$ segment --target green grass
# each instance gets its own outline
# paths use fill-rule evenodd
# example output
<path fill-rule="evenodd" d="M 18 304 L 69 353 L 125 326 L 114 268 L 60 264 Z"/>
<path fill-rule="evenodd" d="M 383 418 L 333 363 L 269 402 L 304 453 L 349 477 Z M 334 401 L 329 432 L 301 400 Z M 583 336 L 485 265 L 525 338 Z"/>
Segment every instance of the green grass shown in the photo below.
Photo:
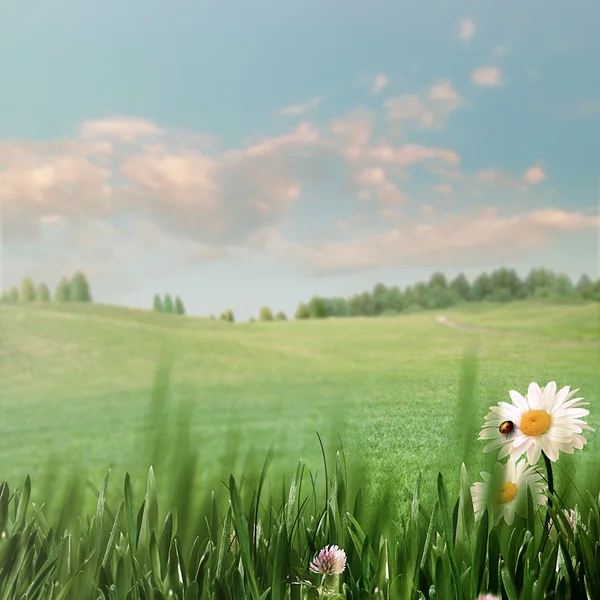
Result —
<path fill-rule="evenodd" d="M 457 490 L 460 461 L 467 458 L 473 478 L 484 463 L 476 433 L 489 406 L 507 398 L 510 388 L 525 392 L 530 380 L 576 386 L 591 404 L 590 425 L 600 431 L 600 337 L 598 304 L 568 305 L 528 301 L 503 305 L 483 304 L 389 318 L 233 324 L 97 305 L 81 306 L 4 306 L 0 308 L 0 456 L 1 478 L 19 486 L 27 472 L 36 480 L 45 475 L 49 482 L 62 471 L 76 469 L 98 483 L 109 466 L 119 478 L 126 470 L 144 477 L 151 457 L 159 484 L 169 469 L 166 458 L 175 451 L 167 445 L 152 456 L 143 444 L 148 437 L 148 419 L 158 361 L 171 357 L 172 365 L 167 405 L 155 400 L 156 423 L 176 430 L 178 421 L 191 425 L 190 446 L 198 449 L 201 472 L 221 471 L 224 478 L 233 464 L 238 471 L 249 450 L 259 463 L 272 444 L 275 451 L 274 469 L 286 471 L 302 457 L 313 471 L 321 468 L 317 430 L 330 450 L 342 439 L 349 461 L 363 459 L 375 483 L 389 479 L 412 490 L 419 472 L 423 470 L 423 489 L 434 493 L 438 469 L 444 472 L 452 494 Z M 473 407 L 457 410 L 462 360 L 469 352 L 478 355 Z M 459 331 L 434 322 L 439 312 L 460 323 L 501 331 L 497 333 Z M 600 451 L 598 435 L 590 433 L 588 446 L 577 457 L 577 465 L 591 464 Z"/>

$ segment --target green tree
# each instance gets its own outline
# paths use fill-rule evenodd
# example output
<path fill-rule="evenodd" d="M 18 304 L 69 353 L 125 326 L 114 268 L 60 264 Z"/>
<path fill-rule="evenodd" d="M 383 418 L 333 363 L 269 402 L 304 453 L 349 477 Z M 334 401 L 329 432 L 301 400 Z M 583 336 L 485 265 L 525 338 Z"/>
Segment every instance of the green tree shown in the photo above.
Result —
<path fill-rule="evenodd" d="M 38 285 L 36 292 L 36 297 L 38 302 L 43 302 L 45 303 L 50 301 L 50 291 L 48 287 L 44 282 Z"/>
<path fill-rule="evenodd" d="M 439 272 L 435 272 L 431 277 L 428 284 L 428 287 L 435 287 L 443 289 L 447 289 L 448 285 L 446 277 L 443 273 Z"/>
<path fill-rule="evenodd" d="M 582 299 L 587 300 L 591 300 L 594 294 L 594 284 L 589 275 L 583 274 L 580 278 L 577 284 L 576 289 L 577 293 Z"/>
<path fill-rule="evenodd" d="M 449 284 L 450 289 L 454 291 L 458 298 L 464 300 L 468 300 L 469 298 L 471 287 L 466 277 L 463 273 L 459 273 Z"/>
<path fill-rule="evenodd" d="M 9 292 L 5 290 L 1 292 L 0 299 L 0 303 L 3 304 L 7 304 L 11 301 L 10 300 Z"/>
<path fill-rule="evenodd" d="M 496 297 L 506 297 L 506 293 L 510 294 L 510 300 L 524 296 L 521 292 L 523 287 L 523 283 L 514 269 L 510 269 L 502 267 L 493 271 L 490 276 L 490 294 L 493 299 L 496 291 L 502 290 Z"/>
<path fill-rule="evenodd" d="M 281 321 L 286 321 L 287 319 L 287 318 L 286 314 L 282 311 L 278 311 L 275 317 L 276 320 Z"/>
<path fill-rule="evenodd" d="M 532 269 L 525 279 L 525 283 L 529 296 L 538 296 L 537 291 L 541 289 L 546 289 L 551 294 L 555 293 L 556 285 L 556 275 L 552 270 L 545 268 L 540 268 L 536 269 Z M 546 297 L 544 292 L 541 297 Z"/>
<path fill-rule="evenodd" d="M 222 312 L 219 318 L 220 320 L 232 323 L 235 322 L 234 312 L 230 309 L 226 309 L 226 310 Z"/>
<path fill-rule="evenodd" d="M 34 281 L 28 277 L 22 281 L 19 293 L 19 302 L 34 302 L 36 299 L 36 290 Z"/>
<path fill-rule="evenodd" d="M 69 280 L 65 275 L 60 280 L 55 291 L 54 298 L 54 302 L 68 302 L 70 299 L 70 292 L 71 284 Z"/>
<path fill-rule="evenodd" d="M 163 304 L 163 308 L 165 313 L 169 314 L 173 314 L 174 310 L 174 307 L 172 297 L 167 293 L 164 297 Z"/>
<path fill-rule="evenodd" d="M 309 319 L 310 317 L 310 312 L 308 306 L 304 303 L 300 303 L 297 308 L 296 312 L 295 313 L 295 319 Z"/>
<path fill-rule="evenodd" d="M 12 304 L 16 304 L 19 300 L 19 292 L 16 286 L 12 286 L 14 287 L 11 287 L 8 293 L 9 302 Z"/>
<path fill-rule="evenodd" d="M 82 271 L 77 271 L 73 276 L 70 283 L 70 287 L 69 300 L 72 302 L 91 302 L 92 300 L 89 283 L 85 275 Z"/>
<path fill-rule="evenodd" d="M 492 289 L 490 277 L 487 273 L 482 273 L 475 279 L 471 287 L 470 299 L 476 301 L 481 301 L 486 299 L 490 297 L 493 291 Z"/>
<path fill-rule="evenodd" d="M 575 287 L 570 279 L 567 275 L 563 273 L 559 273 L 556 278 L 555 291 L 556 295 L 562 298 L 567 298 L 575 295 Z"/>
<path fill-rule="evenodd" d="M 327 307 L 325 303 L 322 298 L 317 297 L 313 297 L 310 301 L 308 307 L 311 318 L 327 318 Z"/>
<path fill-rule="evenodd" d="M 186 314 L 185 313 L 185 309 L 182 301 L 178 295 L 175 300 L 174 310 L 175 314 L 182 315 Z"/>
<path fill-rule="evenodd" d="M 155 294 L 153 300 L 153 310 L 157 312 L 164 312 L 164 309 L 162 301 L 159 294 Z"/>
<path fill-rule="evenodd" d="M 274 320 L 273 314 L 270 308 L 264 306 L 260 308 L 259 313 L 259 320 L 263 322 L 272 321 Z"/>

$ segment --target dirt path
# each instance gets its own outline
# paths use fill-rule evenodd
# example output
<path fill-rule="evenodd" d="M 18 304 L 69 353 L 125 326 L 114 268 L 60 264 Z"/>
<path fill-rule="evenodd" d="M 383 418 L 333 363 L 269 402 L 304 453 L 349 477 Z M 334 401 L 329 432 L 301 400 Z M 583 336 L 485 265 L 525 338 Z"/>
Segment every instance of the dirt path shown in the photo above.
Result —
<path fill-rule="evenodd" d="M 476 327 L 456 322 L 449 319 L 443 315 L 438 315 L 435 319 L 437 323 L 459 330 L 466 331 L 483 333 L 494 334 L 501 333 L 497 330 L 494 330 L 483 328 Z"/>

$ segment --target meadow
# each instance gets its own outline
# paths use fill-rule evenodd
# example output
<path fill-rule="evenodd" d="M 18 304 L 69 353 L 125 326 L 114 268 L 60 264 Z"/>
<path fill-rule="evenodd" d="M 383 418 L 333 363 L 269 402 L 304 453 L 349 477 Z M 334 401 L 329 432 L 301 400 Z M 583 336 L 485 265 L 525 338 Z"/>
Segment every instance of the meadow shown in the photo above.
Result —
<path fill-rule="evenodd" d="M 443 312 L 446 317 L 472 329 L 457 329 L 435 322 L 440 313 L 427 311 L 395 317 L 338 319 L 236 324 L 101 305 L 0 306 L 0 410 L 0 458 L 3 478 L 18 485 L 28 472 L 35 481 L 73 470 L 97 483 L 110 466 L 119 477 L 127 471 L 144 477 L 151 461 L 159 478 L 169 470 L 167 438 L 177 440 L 179 425 L 189 426 L 189 445 L 198 451 L 199 470 L 222 476 L 239 471 L 248 456 L 259 465 L 270 447 L 274 447 L 274 470 L 288 475 L 300 457 L 315 472 L 322 466 L 318 432 L 329 450 L 342 443 L 348 456 L 367 469 L 374 483 L 393 480 L 398 489 L 412 489 L 420 471 L 423 475 L 423 488 L 433 491 L 438 470 L 447 475 L 452 492 L 461 462 L 466 461 L 474 476 L 483 464 L 482 443 L 475 439 L 489 406 L 507 398 L 510 388 L 525 392 L 530 380 L 576 386 L 591 404 L 590 425 L 600 431 L 600 308 L 598 304 L 559 304 L 548 301 L 522 301 L 506 304 L 484 303 L 458 306 Z M 462 406 L 459 391 L 464 360 L 476 362 L 476 380 L 468 383 L 474 406 Z M 586 465 L 600 452 L 597 436 L 592 435 L 577 464 Z M 156 379 L 161 364 L 168 383 Z"/>

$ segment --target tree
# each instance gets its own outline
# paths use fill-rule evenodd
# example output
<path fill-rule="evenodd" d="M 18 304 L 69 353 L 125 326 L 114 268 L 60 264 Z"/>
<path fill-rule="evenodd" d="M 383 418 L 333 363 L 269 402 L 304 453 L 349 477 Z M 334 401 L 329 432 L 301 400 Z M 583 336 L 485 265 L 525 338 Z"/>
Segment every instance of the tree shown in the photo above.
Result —
<path fill-rule="evenodd" d="M 159 294 L 155 294 L 154 296 L 153 303 L 153 310 L 157 312 L 164 312 L 164 309 L 162 301 Z"/>
<path fill-rule="evenodd" d="M 270 308 L 264 306 L 260 308 L 259 315 L 259 320 L 265 322 L 274 320 L 273 314 Z"/>
<path fill-rule="evenodd" d="M 310 301 L 308 307 L 311 318 L 327 318 L 327 308 L 325 303 L 322 298 L 317 297 L 313 297 Z"/>
<path fill-rule="evenodd" d="M 572 297 L 575 293 L 575 288 L 571 280 L 567 275 L 563 273 L 559 273 L 556 278 L 556 286 L 555 291 L 557 296 L 563 298 Z"/>
<path fill-rule="evenodd" d="M 8 293 L 9 301 L 10 303 L 14 304 L 18 302 L 19 300 L 19 292 L 16 286 L 12 286 L 14 287 L 11 287 Z"/>
<path fill-rule="evenodd" d="M 91 302 L 92 300 L 89 283 L 84 273 L 78 270 L 73 276 L 71 280 L 69 299 L 72 302 Z"/>
<path fill-rule="evenodd" d="M 172 301 L 171 295 L 167 293 L 164 298 L 163 305 L 163 309 L 165 313 L 169 314 L 173 314 L 174 310 L 173 299 Z"/>
<path fill-rule="evenodd" d="M 458 297 L 463 300 L 468 300 L 470 292 L 471 287 L 466 277 L 463 273 L 459 273 L 451 282 L 449 285 L 450 289 L 453 290 Z"/>
<path fill-rule="evenodd" d="M 444 274 L 440 272 L 435 272 L 431 277 L 428 284 L 429 287 L 436 287 L 444 289 L 448 288 L 447 280 Z"/>
<path fill-rule="evenodd" d="M 38 285 L 36 292 L 36 297 L 38 302 L 43 302 L 45 303 L 50 301 L 50 291 L 48 287 L 44 282 Z"/>
<path fill-rule="evenodd" d="M 492 289 L 490 277 L 487 273 L 482 273 L 475 279 L 471 287 L 470 298 L 475 301 L 481 301 L 486 299 L 490 297 L 492 293 Z"/>
<path fill-rule="evenodd" d="M 287 317 L 283 311 L 278 311 L 275 317 L 276 320 L 281 321 L 286 321 L 287 319 Z"/>
<path fill-rule="evenodd" d="M 20 302 L 34 302 L 36 299 L 36 290 L 34 282 L 31 278 L 27 277 L 22 281 L 19 293 L 19 298 Z"/>
<path fill-rule="evenodd" d="M 182 301 L 178 295 L 175 300 L 174 313 L 180 315 L 184 315 L 185 313 L 185 309 Z"/>
<path fill-rule="evenodd" d="M 70 299 L 70 293 L 71 283 L 67 277 L 63 276 L 60 280 L 55 291 L 54 298 L 54 302 L 68 302 Z"/>
<path fill-rule="evenodd" d="M 0 304 L 8 304 L 10 301 L 9 291 L 4 290 L 0 296 Z"/>
<path fill-rule="evenodd" d="M 496 296 L 500 296 L 506 298 L 507 293 L 510 294 L 510 300 L 524 296 L 521 292 L 523 287 L 523 283 L 514 269 L 509 269 L 502 267 L 492 272 L 490 276 L 490 280 L 491 296 L 494 297 L 496 291 L 503 290 Z"/>
<path fill-rule="evenodd" d="M 220 320 L 232 323 L 235 321 L 234 314 L 232 310 L 230 309 L 226 309 L 226 310 L 222 312 L 219 318 Z"/>
<path fill-rule="evenodd" d="M 577 293 L 582 299 L 587 300 L 591 300 L 594 294 L 594 285 L 592 280 L 588 275 L 584 274 L 580 278 L 577 284 L 576 289 Z"/>
<path fill-rule="evenodd" d="M 537 296 L 536 292 L 540 289 L 546 289 L 550 294 L 554 293 L 556 286 L 556 274 L 551 270 L 544 268 L 539 268 L 537 269 L 532 269 L 526 278 L 525 283 L 529 296 Z M 545 297 L 546 292 L 543 292 L 541 297 Z"/>
<path fill-rule="evenodd" d="M 300 303 L 297 308 L 295 315 L 295 319 L 306 319 L 310 318 L 310 313 L 309 309 L 307 305 L 303 303 Z"/>

